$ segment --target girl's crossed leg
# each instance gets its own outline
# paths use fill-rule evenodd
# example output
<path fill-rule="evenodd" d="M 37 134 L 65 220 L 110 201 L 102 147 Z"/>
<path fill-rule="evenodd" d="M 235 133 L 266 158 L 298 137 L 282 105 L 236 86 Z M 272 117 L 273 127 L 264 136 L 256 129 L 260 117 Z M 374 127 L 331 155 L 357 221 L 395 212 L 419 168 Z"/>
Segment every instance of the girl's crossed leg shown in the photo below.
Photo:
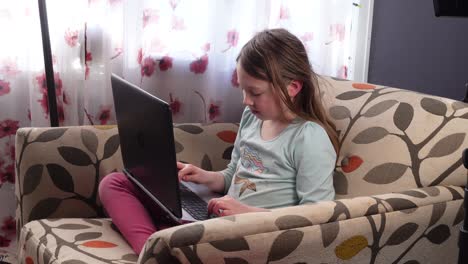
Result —
<path fill-rule="evenodd" d="M 168 227 L 168 225 L 155 225 L 152 218 L 144 204 L 148 206 L 154 203 L 136 186 L 122 173 L 116 172 L 108 175 L 100 182 L 99 189 L 99 193 L 101 201 L 107 213 L 119 230 L 136 253 L 140 253 L 146 241 L 154 232 Z M 153 208 L 156 212 L 160 210 Z"/>

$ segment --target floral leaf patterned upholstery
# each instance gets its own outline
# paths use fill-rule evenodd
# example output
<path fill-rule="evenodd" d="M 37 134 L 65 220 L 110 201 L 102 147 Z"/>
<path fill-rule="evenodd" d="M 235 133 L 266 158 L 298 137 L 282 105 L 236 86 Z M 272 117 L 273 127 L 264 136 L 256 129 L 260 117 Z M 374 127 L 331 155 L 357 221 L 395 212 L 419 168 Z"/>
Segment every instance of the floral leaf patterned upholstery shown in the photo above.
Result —
<path fill-rule="evenodd" d="M 70 221 L 68 227 L 79 227 L 73 222 L 80 221 L 88 221 L 92 224 L 102 226 L 100 219 L 95 220 L 87 219 L 66 219 L 76 217 L 104 217 L 104 213 L 99 201 L 97 190 L 99 182 L 103 177 L 111 172 L 121 170 L 122 166 L 118 132 L 116 127 L 99 127 L 84 126 L 80 127 L 50 128 L 24 128 L 17 132 L 16 145 L 18 151 L 16 159 L 18 180 L 16 184 L 17 208 L 17 222 L 18 230 L 27 223 L 32 222 L 23 228 L 23 233 L 28 232 L 35 233 L 34 228 L 29 225 L 38 224 L 36 220 L 61 218 L 62 221 Z M 225 152 L 232 146 L 238 128 L 236 124 L 203 125 L 197 124 L 177 125 L 174 131 L 177 143 L 176 147 L 178 159 L 198 165 L 206 169 L 221 169 L 227 165 L 231 155 Z M 113 238 L 121 236 L 115 231 L 107 231 L 111 238 L 107 242 L 103 240 L 92 240 L 79 245 L 90 248 L 114 248 Z M 87 240 L 100 232 L 88 231 L 77 235 L 79 240 Z M 62 247 L 74 247 L 70 243 L 54 249 L 52 256 L 60 251 Z M 49 230 L 46 223 L 39 221 L 40 225 Z M 28 244 L 27 240 L 20 240 L 23 245 Z M 200 152 L 205 148 L 210 151 L 206 153 Z M 28 257 L 33 261 L 38 255 Z M 106 263 L 112 260 L 99 260 Z M 37 250 L 41 243 L 35 245 Z M 124 248 L 130 253 L 130 248 Z"/>
<path fill-rule="evenodd" d="M 149 238 L 140 256 L 136 256 L 112 224 L 111 219 L 106 219 L 97 194 L 97 185 L 104 175 L 122 169 L 122 165 L 117 128 L 111 127 L 25 128 L 18 130 L 16 141 L 16 168 L 17 224 L 20 231 L 19 246 L 19 260 L 23 263 L 260 263 L 455 263 L 458 254 L 457 243 L 459 229 L 463 219 L 463 187 L 466 183 L 466 171 L 461 162 L 461 152 L 468 147 L 468 107 L 465 103 L 394 88 L 347 81 L 334 78 L 321 78 L 321 96 L 339 132 L 341 147 L 334 176 L 336 200 L 279 209 L 269 212 L 253 213 L 217 218 L 158 231 Z M 176 124 L 174 130 L 176 152 L 179 160 L 214 170 L 223 169 L 229 161 L 238 128 L 236 124 L 219 123 L 210 125 L 194 124 Z M 243 179 L 234 179 L 248 188 L 256 188 Z"/>
<path fill-rule="evenodd" d="M 465 173 L 465 169 L 462 165 L 461 153 L 468 145 L 468 117 L 468 105 L 454 100 L 399 89 L 368 84 L 357 84 L 349 81 L 322 77 L 321 84 L 325 104 L 340 133 L 340 151 L 335 179 L 337 198 L 343 198 L 386 193 L 427 186 L 446 185 L 465 186 L 466 178 L 456 176 Z"/>
<path fill-rule="evenodd" d="M 24 244 L 21 253 L 24 259 L 30 259 L 31 263 L 135 263 L 139 257 L 132 250 L 118 232 L 112 226 L 112 222 L 108 219 L 84 219 L 65 218 L 63 219 L 57 219 L 39 220 L 28 223 L 22 230 L 20 241 Z"/>
<path fill-rule="evenodd" d="M 140 258 L 156 253 L 155 248 L 172 249 L 173 254 L 183 263 L 222 263 L 223 259 L 229 256 L 235 256 L 251 263 L 261 263 L 271 261 L 282 263 L 304 262 L 309 263 L 338 263 L 343 260 L 352 260 L 352 263 L 387 263 L 386 259 L 391 256 L 392 260 L 405 259 L 416 254 L 420 263 L 437 263 L 436 259 L 450 263 L 456 261 L 456 249 L 458 228 L 461 220 L 459 213 L 463 209 L 462 202 L 459 198 L 463 190 L 459 187 L 439 187 L 410 190 L 406 192 L 351 198 L 328 202 L 278 209 L 268 213 L 251 213 L 233 217 L 227 221 L 223 218 L 213 219 L 204 222 L 175 227 L 155 233 L 149 240 Z M 176 237 L 179 242 L 182 234 L 190 234 L 197 230 L 194 240 L 184 237 L 184 242 L 175 244 L 170 242 Z M 454 253 L 440 257 L 440 250 Z M 431 245 L 442 245 L 431 249 Z M 413 196 L 413 192 L 422 194 Z M 228 234 L 224 230 L 230 230 Z"/>

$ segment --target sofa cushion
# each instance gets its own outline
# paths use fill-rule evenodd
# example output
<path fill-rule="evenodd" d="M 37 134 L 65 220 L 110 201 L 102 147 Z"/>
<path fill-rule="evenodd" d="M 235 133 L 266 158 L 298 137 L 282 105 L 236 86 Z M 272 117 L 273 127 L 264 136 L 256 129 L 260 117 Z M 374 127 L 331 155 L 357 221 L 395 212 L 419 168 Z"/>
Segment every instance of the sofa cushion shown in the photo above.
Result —
<path fill-rule="evenodd" d="M 99 182 L 104 176 L 114 171 L 120 171 L 123 167 L 117 127 L 113 126 L 81 126 L 79 127 L 42 128 L 22 128 L 18 130 L 16 137 L 17 163 L 18 161 L 16 186 L 15 190 L 18 202 L 17 211 L 20 227 L 30 221 L 47 218 L 80 217 L 95 217 L 104 216 L 97 191 Z M 180 124 L 175 126 L 174 130 L 177 159 L 194 164 L 208 170 L 223 170 L 229 161 L 238 128 L 237 124 L 223 123 L 206 125 L 200 124 Z"/>
<path fill-rule="evenodd" d="M 429 186 L 446 185 L 465 186 L 466 177 L 459 177 L 467 173 L 461 162 L 462 150 L 468 147 L 468 104 L 445 98 L 400 89 L 329 78 L 323 78 L 321 88 L 323 101 L 339 133 L 341 148 L 338 158 L 338 164 L 334 179 L 337 198 L 345 198 L 388 193 Z"/>
<path fill-rule="evenodd" d="M 233 149 L 233 145 L 237 135 L 238 125 L 233 123 L 226 123 L 204 124 L 192 123 L 194 124 L 178 124 L 174 126 L 174 132 L 176 152 L 178 160 L 190 163 L 200 167 L 206 170 L 211 170 L 216 171 L 225 169 L 231 158 L 231 153 Z"/>
<path fill-rule="evenodd" d="M 22 228 L 20 236 L 20 244 L 22 247 L 20 250 L 19 261 L 22 263 L 70 263 L 78 264 L 87 263 L 136 263 L 138 257 L 116 229 L 113 225 L 110 219 L 80 219 L 69 218 L 65 219 L 58 219 L 38 220 L 30 222 Z"/>
<path fill-rule="evenodd" d="M 119 143 L 118 131 L 116 127 L 99 127 L 85 126 L 83 127 L 34 128 L 22 128 L 17 131 L 16 138 L 16 160 L 17 164 L 15 193 L 17 198 L 17 218 L 20 230 L 21 226 L 30 221 L 47 218 L 80 217 L 104 217 L 98 197 L 98 183 L 105 175 L 122 168 L 122 161 Z"/>
<path fill-rule="evenodd" d="M 463 217 L 463 189 L 456 186 L 443 187 L 437 186 L 367 197 L 360 197 L 275 209 L 270 212 L 260 212 L 222 217 L 174 227 L 154 233 L 147 242 L 140 256 L 140 263 L 174 263 L 170 257 L 174 256 L 182 263 L 344 263 L 455 263 L 457 238 Z"/>

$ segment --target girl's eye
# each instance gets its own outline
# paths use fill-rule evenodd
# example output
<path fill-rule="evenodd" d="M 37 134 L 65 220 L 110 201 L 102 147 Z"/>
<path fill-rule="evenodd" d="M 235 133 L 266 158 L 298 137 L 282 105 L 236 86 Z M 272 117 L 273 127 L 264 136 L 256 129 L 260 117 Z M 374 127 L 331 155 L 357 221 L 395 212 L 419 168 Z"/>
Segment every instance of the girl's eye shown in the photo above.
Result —
<path fill-rule="evenodd" d="M 256 97 L 257 97 L 261 95 L 261 93 L 257 93 L 255 94 L 251 94 Z"/>

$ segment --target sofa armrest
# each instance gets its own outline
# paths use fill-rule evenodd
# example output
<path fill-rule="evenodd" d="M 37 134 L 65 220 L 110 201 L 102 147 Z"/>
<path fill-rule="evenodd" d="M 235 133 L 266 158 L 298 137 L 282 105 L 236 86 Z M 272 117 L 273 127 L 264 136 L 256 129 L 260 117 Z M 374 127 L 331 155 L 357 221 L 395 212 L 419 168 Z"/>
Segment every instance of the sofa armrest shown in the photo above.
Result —
<path fill-rule="evenodd" d="M 121 170 L 122 164 L 119 142 L 118 131 L 115 126 L 77 126 L 73 127 L 43 128 L 22 128 L 17 131 L 16 138 L 16 174 L 15 193 L 17 200 L 17 208 L 16 212 L 19 228 L 29 221 L 46 218 L 83 217 L 90 217 L 103 216 L 102 210 L 98 197 L 98 186 L 100 179 L 112 171 Z"/>
<path fill-rule="evenodd" d="M 97 191 L 99 182 L 104 176 L 114 171 L 120 171 L 123 166 L 119 141 L 118 130 L 116 126 L 74 126 L 75 127 L 41 128 L 22 128 L 17 131 L 16 138 L 16 179 L 15 190 L 17 201 L 17 208 L 18 230 L 26 223 L 33 220 L 48 218 L 79 217 L 94 217 L 103 215 Z M 176 147 L 177 159 L 194 164 L 208 170 L 223 170 L 229 161 L 237 131 L 238 125 L 233 123 L 199 124 L 188 123 L 174 125 L 174 134 Z"/>
<path fill-rule="evenodd" d="M 457 232 L 463 211 L 462 204 L 462 187 L 445 187 L 439 186 L 411 190 L 399 193 L 353 198 L 278 209 L 269 212 L 251 213 L 208 220 L 175 227 L 157 232 L 149 238 L 141 255 L 138 263 L 145 263 L 152 258 L 158 263 L 177 260 L 183 263 L 221 263 L 231 261 L 235 263 L 263 263 L 271 261 L 278 263 L 335 263 L 351 259 L 356 263 L 390 263 L 398 259 L 404 259 L 408 257 L 419 260 L 428 260 L 441 259 L 444 264 L 447 256 L 439 252 L 452 252 L 450 258 L 455 258 Z M 412 251 L 424 250 L 424 254 L 416 254 Z"/>

